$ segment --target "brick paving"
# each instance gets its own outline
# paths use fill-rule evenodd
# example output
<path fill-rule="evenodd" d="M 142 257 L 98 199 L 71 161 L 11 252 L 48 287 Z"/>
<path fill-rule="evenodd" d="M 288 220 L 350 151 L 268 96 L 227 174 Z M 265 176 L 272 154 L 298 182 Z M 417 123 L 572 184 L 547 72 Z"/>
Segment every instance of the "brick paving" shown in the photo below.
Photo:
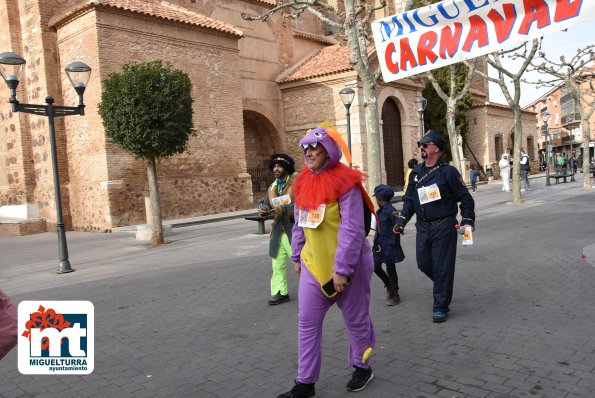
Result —
<path fill-rule="evenodd" d="M 76 272 L 59 276 L 52 273 L 57 267 L 57 246 L 55 233 L 16 237 L 0 237 L 0 286 L 17 300 L 91 300 L 95 307 L 95 372 L 86 376 L 25 376 L 18 373 L 16 349 L 0 362 L 0 397 L 274 397 L 291 386 L 296 367 L 297 278 L 290 272 L 290 302 L 273 308 L 266 305 L 270 272 L 266 235 L 255 235 L 255 224 L 238 218 L 176 229 L 166 245 L 153 250 L 126 234 L 67 233 L 72 265 Z M 448 322 L 439 325 L 431 323 L 431 283 L 414 265 L 414 226 L 410 224 L 402 241 L 407 259 L 398 265 L 402 303 L 394 307 L 385 307 L 382 282 L 374 275 L 371 310 L 378 341 L 371 361 L 376 378 L 358 397 L 480 397 L 546 397 L 567 398 L 595 396 L 595 258 L 582 259 L 583 249 L 595 244 L 595 190 L 580 189 L 579 183 L 554 185 L 545 190 L 542 180 L 534 180 L 534 190 L 527 193 L 524 204 L 510 205 L 511 194 L 500 192 L 499 185 L 483 185 L 475 195 L 478 217 L 475 246 L 458 248 L 455 293 Z M 318 398 L 352 397 L 344 387 L 351 373 L 346 363 L 348 341 L 338 309 L 330 310 L 324 326 L 324 350 L 321 380 L 316 384 Z"/>

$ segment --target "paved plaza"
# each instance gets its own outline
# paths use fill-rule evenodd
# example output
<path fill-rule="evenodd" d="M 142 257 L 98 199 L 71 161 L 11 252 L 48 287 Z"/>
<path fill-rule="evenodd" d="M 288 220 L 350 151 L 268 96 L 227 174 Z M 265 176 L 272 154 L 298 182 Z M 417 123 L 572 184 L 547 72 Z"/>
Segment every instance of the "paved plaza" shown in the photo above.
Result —
<path fill-rule="evenodd" d="M 0 362 L 0 397 L 191 397 L 206 398 L 247 397 L 274 397 L 292 386 L 296 371 L 297 277 L 289 270 L 290 303 L 268 307 L 270 270 L 268 236 L 256 234 L 257 224 L 240 218 L 177 228 L 164 246 L 153 248 L 135 240 L 131 233 L 66 233 L 73 273 L 57 275 L 57 234 L 49 233 L 19 237 L 0 236 L 0 286 L 18 302 L 25 300 L 90 300 L 95 306 L 95 371 L 87 376 L 24 376 L 18 372 L 16 348 Z M 349 394 L 345 387 L 352 371 L 347 364 L 348 339 L 337 307 L 330 309 L 324 326 L 322 375 L 316 386 L 317 398 L 358 397 L 446 397 L 549 397 L 562 398 L 595 397 L 595 189 L 582 189 L 580 181 L 544 187 L 544 178 L 537 178 L 521 204 L 510 204 L 511 193 L 501 192 L 499 184 L 481 185 L 475 196 L 477 213 L 475 245 L 458 248 L 455 288 L 450 317 L 445 324 L 432 324 L 431 282 L 415 267 L 415 237 L 413 221 L 407 226 L 402 242 L 406 258 L 398 267 L 402 304 L 389 308 L 384 303 L 384 289 L 378 277 L 373 276 L 371 312 L 378 340 L 371 362 L 376 377 L 364 391 Z"/>

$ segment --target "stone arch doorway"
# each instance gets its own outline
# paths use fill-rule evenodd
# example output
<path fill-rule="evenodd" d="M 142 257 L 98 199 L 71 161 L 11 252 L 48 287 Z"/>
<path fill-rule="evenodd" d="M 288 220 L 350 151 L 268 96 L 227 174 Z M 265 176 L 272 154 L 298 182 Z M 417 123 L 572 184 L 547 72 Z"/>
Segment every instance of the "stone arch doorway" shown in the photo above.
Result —
<path fill-rule="evenodd" d="M 253 191 L 255 200 L 261 199 L 261 197 L 268 187 L 272 182 L 274 178 L 268 169 L 268 165 L 271 155 L 279 150 L 280 146 L 280 142 L 278 134 L 272 123 L 263 115 L 257 112 L 244 109 L 243 114 L 244 132 L 245 154 L 246 158 L 247 172 L 251 175 Z"/>
<path fill-rule="evenodd" d="M 401 115 L 397 105 L 393 99 L 389 98 L 384 103 L 382 107 L 382 126 L 383 132 L 384 162 L 387 179 L 387 183 L 390 187 L 401 189 L 404 185 L 404 165 L 402 141 Z"/>

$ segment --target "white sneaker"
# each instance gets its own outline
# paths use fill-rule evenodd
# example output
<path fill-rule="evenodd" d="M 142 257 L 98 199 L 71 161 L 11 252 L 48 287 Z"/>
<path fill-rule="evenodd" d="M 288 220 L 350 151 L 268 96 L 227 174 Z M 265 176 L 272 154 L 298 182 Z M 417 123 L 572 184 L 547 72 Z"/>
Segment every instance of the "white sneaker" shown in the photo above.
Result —
<path fill-rule="evenodd" d="M 519 190 L 522 192 L 523 192 L 527 191 L 524 189 Z"/>

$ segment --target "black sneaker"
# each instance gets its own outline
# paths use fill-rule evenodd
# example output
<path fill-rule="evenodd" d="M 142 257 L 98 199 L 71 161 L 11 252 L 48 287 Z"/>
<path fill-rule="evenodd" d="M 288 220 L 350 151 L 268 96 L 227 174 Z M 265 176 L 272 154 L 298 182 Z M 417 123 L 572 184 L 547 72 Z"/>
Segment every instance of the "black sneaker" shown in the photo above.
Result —
<path fill-rule="evenodd" d="M 310 384 L 306 384 L 295 381 L 295 386 L 289 391 L 285 393 L 278 395 L 277 398 L 310 398 L 315 396 L 315 392 L 314 383 Z"/>
<path fill-rule="evenodd" d="M 355 392 L 363 390 L 373 378 L 374 376 L 371 368 L 365 369 L 354 366 L 355 370 L 352 375 L 352 379 L 347 383 L 347 387 L 348 391 Z"/>
<path fill-rule="evenodd" d="M 279 292 L 273 296 L 272 297 L 269 301 L 268 299 L 268 304 L 272 306 L 275 305 L 290 301 L 290 298 L 288 294 L 287 295 L 283 295 Z"/>

